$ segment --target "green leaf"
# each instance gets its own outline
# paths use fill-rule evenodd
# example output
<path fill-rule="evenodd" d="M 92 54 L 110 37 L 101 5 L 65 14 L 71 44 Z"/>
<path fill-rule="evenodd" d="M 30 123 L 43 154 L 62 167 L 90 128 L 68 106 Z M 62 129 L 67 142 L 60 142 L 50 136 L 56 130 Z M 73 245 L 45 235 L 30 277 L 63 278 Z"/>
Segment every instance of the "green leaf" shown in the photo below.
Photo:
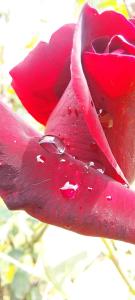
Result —
<path fill-rule="evenodd" d="M 20 257 L 24 255 L 24 253 L 23 249 L 18 249 L 20 248 L 16 249 L 18 248 L 14 249 L 13 249 L 7 254 L 10 256 L 18 260 L 19 258 L 20 260 Z"/>
<path fill-rule="evenodd" d="M 11 289 L 13 296 L 14 294 L 15 299 L 19 300 L 19 299 L 21 300 L 25 298 L 30 289 L 29 275 L 26 273 L 22 271 L 18 270 L 15 274 L 14 279 L 11 285 Z"/>
<path fill-rule="evenodd" d="M 31 295 L 30 300 L 41 300 L 41 295 L 39 291 L 39 288 L 36 286 L 32 288 L 31 291 Z"/>
<path fill-rule="evenodd" d="M 13 213 L 6 208 L 7 207 L 0 206 L 0 222 L 3 223 L 1 222 L 6 222 L 9 218 L 13 216 Z"/>

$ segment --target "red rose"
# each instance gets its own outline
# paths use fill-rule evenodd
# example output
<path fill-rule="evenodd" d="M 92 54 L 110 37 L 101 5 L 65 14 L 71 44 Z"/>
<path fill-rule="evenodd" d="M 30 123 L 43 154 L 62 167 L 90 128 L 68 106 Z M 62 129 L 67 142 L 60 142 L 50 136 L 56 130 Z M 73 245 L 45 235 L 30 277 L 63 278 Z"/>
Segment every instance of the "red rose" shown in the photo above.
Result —
<path fill-rule="evenodd" d="M 26 59 L 13 69 L 10 73 L 13 79 L 12 84 L 23 104 L 32 115 L 40 122 L 46 126 L 45 137 L 41 138 L 39 134 L 35 132 L 20 120 L 13 115 L 1 104 L 0 157 L 1 161 L 0 172 L 0 185 L 1 193 L 9 209 L 23 209 L 40 220 L 66 228 L 83 234 L 107 237 L 131 242 L 135 242 L 135 193 L 128 189 L 124 184 L 131 183 L 135 180 L 135 144 L 134 140 L 135 126 L 134 108 L 135 104 L 134 94 L 135 84 L 135 27 L 132 21 L 127 20 L 121 15 L 115 12 L 107 11 L 101 14 L 87 5 L 83 9 L 78 25 L 66 25 L 53 34 L 49 44 L 42 42 L 30 53 Z"/>

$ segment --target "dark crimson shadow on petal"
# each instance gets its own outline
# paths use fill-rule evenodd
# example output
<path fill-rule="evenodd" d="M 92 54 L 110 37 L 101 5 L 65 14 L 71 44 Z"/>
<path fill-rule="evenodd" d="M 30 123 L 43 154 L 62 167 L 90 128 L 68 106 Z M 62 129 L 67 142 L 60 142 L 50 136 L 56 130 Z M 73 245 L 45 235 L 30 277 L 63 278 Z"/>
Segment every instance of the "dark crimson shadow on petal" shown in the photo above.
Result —
<path fill-rule="evenodd" d="M 18 65 L 12 69 L 10 73 L 13 79 L 12 85 L 23 104 L 32 116 L 36 119 L 41 123 L 45 124 L 51 112 L 54 108 L 62 94 L 69 82 L 70 78 L 70 56 L 72 47 L 72 43 L 74 30 L 74 24 L 69 24 L 64 26 L 54 33 L 51 38 L 49 44 L 42 42 L 39 43 L 34 50 L 32 50 L 26 58 Z"/>

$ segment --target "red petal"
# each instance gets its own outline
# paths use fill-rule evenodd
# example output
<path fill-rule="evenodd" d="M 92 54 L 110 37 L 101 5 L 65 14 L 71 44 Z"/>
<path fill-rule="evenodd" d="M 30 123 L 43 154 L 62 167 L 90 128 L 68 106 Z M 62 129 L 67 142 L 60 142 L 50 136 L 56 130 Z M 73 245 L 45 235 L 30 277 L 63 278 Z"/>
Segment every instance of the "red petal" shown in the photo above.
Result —
<path fill-rule="evenodd" d="M 103 55 L 86 53 L 84 56 L 84 67 L 85 71 L 94 101 L 96 106 L 98 102 L 99 107 L 111 114 L 113 121 L 113 127 L 110 129 L 104 128 L 105 133 L 108 141 L 113 153 L 125 175 L 127 179 L 131 182 L 135 179 L 134 168 L 135 142 L 134 144 L 135 126 L 135 120 L 134 116 L 135 106 L 134 94 L 135 82 L 135 57 L 131 56 L 122 56 L 111 54 L 107 54 Z"/>
<path fill-rule="evenodd" d="M 52 151 L 51 145 L 39 144 L 39 138 L 38 134 L 28 127 L 12 113 L 0 102 L 0 117 L 2 130 L 0 130 L 0 195 L 3 196 L 5 202 L 10 209 L 24 209 L 33 216 L 44 222 L 65 228 L 86 235 L 102 236 L 135 243 L 135 193 L 108 177 L 99 173 L 91 168 L 87 168 L 87 165 L 75 159 L 66 153 L 61 154 L 57 154 Z M 38 137 L 36 138 L 33 136 L 35 133 Z M 13 142 L 15 137 L 16 143 Z M 36 158 L 40 156 L 40 160 Z"/>
<path fill-rule="evenodd" d="M 115 172 L 115 177 L 117 175 L 121 176 L 122 180 L 126 180 L 115 159 L 110 148 L 102 127 L 101 125 L 94 106 L 84 74 L 82 69 L 81 60 L 81 51 L 82 49 L 81 36 L 83 36 L 81 24 L 81 18 L 80 21 L 76 28 L 72 53 L 71 64 L 71 80 L 72 92 L 71 96 L 72 100 L 74 98 L 76 102 L 78 102 L 80 109 L 83 113 L 83 116 L 90 134 L 90 136 L 97 144 L 100 150 L 108 161 L 111 167 L 114 168 Z M 103 156 L 99 156 L 98 158 L 100 162 L 105 164 L 105 167 L 107 174 L 114 177 L 114 175 L 112 171 L 108 170 L 108 166 L 105 161 L 103 163 Z"/>
<path fill-rule="evenodd" d="M 85 48 L 89 49 L 91 44 L 94 39 L 105 36 L 110 38 L 114 35 L 122 35 L 129 41 L 135 41 L 135 29 L 132 23 L 127 20 L 124 16 L 116 12 L 112 11 L 106 11 L 100 14 L 93 8 L 86 4 L 83 10 L 81 19 L 82 25 L 82 30 L 83 34 L 82 35 L 83 45 L 83 49 Z"/>
<path fill-rule="evenodd" d="M 134 18 L 130 18 L 129 20 L 132 24 L 133 25 L 135 26 L 135 18 L 133 17 Z"/>
<path fill-rule="evenodd" d="M 10 73 L 13 79 L 12 84 L 16 92 L 21 100 L 23 104 L 32 116 L 36 118 L 41 123 L 45 124 L 51 112 L 57 103 L 63 92 L 68 84 L 70 77 L 70 56 L 72 45 L 72 41 L 74 29 L 74 25 L 70 24 L 64 26 L 52 35 L 49 45 L 41 41 L 34 50 L 25 58 L 23 62 L 16 66 Z"/>
<path fill-rule="evenodd" d="M 110 40 L 108 44 L 105 52 L 108 53 L 108 52 L 111 53 L 116 53 L 117 50 L 121 50 L 124 52 L 121 54 L 128 54 L 133 56 L 134 54 L 135 56 L 135 46 L 127 41 L 125 38 L 119 35 L 114 35 L 116 36 L 113 36 L 111 40 Z"/>
<path fill-rule="evenodd" d="M 51 135 L 59 137 L 63 141 L 67 148 L 69 153 L 77 159 L 86 162 L 94 162 L 94 164 L 98 166 L 98 168 L 104 169 L 105 173 L 118 180 L 120 179 L 110 164 L 108 160 L 99 147 L 95 140 L 95 136 L 91 134 L 87 126 L 84 116 L 83 111 L 81 110 L 79 101 L 75 94 L 73 86 L 71 82 L 68 87 L 48 120 L 45 132 L 47 135 Z M 98 117 L 95 115 L 96 119 Z M 100 131 L 99 134 L 100 136 Z"/>

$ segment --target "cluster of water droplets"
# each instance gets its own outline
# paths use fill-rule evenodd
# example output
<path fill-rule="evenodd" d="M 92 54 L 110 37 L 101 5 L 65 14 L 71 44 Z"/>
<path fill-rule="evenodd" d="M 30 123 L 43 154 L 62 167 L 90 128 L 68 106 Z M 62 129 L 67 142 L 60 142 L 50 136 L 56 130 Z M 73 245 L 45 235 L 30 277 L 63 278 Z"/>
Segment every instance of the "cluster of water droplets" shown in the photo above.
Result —
<path fill-rule="evenodd" d="M 64 154 L 65 150 L 65 147 L 62 141 L 58 138 L 53 136 L 47 135 L 42 138 L 39 143 L 46 151 L 56 154 L 60 155 Z M 74 182 L 74 180 L 72 181 L 67 179 L 59 188 L 60 191 L 63 197 L 67 199 L 75 199 L 78 193 L 80 188 L 79 184 Z M 91 161 L 86 164 L 85 165 L 86 169 L 93 168 L 102 174 L 104 174 L 105 170 L 105 169 L 101 164 L 100 162 L 92 161 Z M 42 164 L 46 161 L 45 160 L 43 156 L 39 154 L 36 158 L 37 162 Z M 66 160 L 64 156 L 63 155 L 60 159 L 60 163 L 62 164 L 66 163 Z M 93 187 L 89 185 L 87 188 L 88 191 L 91 192 L 93 191 Z M 111 195 L 107 195 L 106 198 L 109 201 L 113 200 Z"/>
<path fill-rule="evenodd" d="M 87 165 L 85 165 L 86 169 L 89 169 L 91 167 L 96 170 L 102 174 L 106 173 L 105 172 L 105 167 L 104 167 L 98 162 L 91 161 L 85 164 Z"/>

